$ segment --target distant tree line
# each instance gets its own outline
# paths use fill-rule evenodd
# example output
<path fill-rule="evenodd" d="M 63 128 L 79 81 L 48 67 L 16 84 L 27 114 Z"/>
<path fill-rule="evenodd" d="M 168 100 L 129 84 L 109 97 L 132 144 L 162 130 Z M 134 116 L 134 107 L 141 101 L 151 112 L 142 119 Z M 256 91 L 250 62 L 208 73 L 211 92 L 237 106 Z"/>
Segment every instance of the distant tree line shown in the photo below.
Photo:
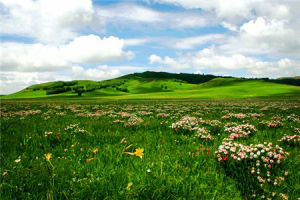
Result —
<path fill-rule="evenodd" d="M 291 85 L 300 86 L 300 79 L 288 78 L 283 78 L 281 79 L 269 79 L 268 81 L 276 83 L 286 84 Z"/>
<path fill-rule="evenodd" d="M 182 73 L 176 74 L 178 73 L 159 72 L 145 71 L 147 72 L 140 73 L 136 73 L 128 75 L 123 76 L 123 78 L 128 78 L 128 79 L 136 77 L 149 78 L 173 79 L 175 79 L 183 81 L 192 84 L 198 84 L 206 82 L 211 80 L 215 78 L 234 78 L 230 76 L 218 76 L 207 74 L 196 74 Z M 271 79 L 267 78 L 249 78 L 251 79 L 262 80 L 277 83 L 299 86 L 300 86 L 300 79 L 292 78 Z M 246 79 L 250 79 L 248 78 L 243 78 Z"/>
<path fill-rule="evenodd" d="M 211 74 L 206 75 L 202 74 L 198 74 L 180 73 L 179 74 L 173 73 L 161 72 L 157 72 L 145 71 L 147 72 L 139 73 L 135 73 L 130 75 L 122 76 L 125 78 L 132 78 L 136 76 L 144 78 L 149 78 L 168 79 L 175 79 L 179 80 L 192 84 L 198 84 L 206 82 L 220 76 L 210 75 Z"/>
<path fill-rule="evenodd" d="M 76 85 L 79 82 L 75 81 L 57 81 L 50 85 L 46 86 L 43 87 L 43 90 L 46 90 L 46 94 L 48 95 L 55 94 L 63 93 L 69 91 L 73 90 L 72 89 L 71 85 L 72 86 Z"/>
<path fill-rule="evenodd" d="M 127 92 L 128 93 L 129 92 L 128 88 L 124 88 L 116 87 L 116 90 L 123 92 Z"/>
<path fill-rule="evenodd" d="M 262 80 L 264 81 L 276 83 L 283 84 L 298 86 L 300 86 L 300 79 L 292 78 L 282 78 L 278 79 L 262 78 L 249 78 L 247 79 L 256 80 Z M 244 79 L 246 79 L 245 77 Z"/>

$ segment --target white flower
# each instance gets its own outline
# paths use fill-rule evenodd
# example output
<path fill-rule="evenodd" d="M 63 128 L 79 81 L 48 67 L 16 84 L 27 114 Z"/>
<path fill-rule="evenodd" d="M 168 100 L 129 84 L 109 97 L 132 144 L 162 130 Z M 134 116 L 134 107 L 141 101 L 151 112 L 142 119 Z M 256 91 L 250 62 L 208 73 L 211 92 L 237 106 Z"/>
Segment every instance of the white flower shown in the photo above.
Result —
<path fill-rule="evenodd" d="M 151 171 L 151 169 L 147 169 L 147 172 L 150 173 Z"/>

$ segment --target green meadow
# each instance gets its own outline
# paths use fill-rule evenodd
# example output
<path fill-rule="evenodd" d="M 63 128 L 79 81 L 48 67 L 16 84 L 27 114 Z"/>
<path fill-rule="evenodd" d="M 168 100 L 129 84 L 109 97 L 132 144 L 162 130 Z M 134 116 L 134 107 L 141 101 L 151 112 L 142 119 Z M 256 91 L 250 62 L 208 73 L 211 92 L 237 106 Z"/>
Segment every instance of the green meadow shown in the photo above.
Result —
<path fill-rule="evenodd" d="M 1 199 L 165 199 L 296 199 L 300 197 L 300 164 L 299 160 L 300 124 L 300 90 L 297 79 L 282 79 L 278 80 L 219 77 L 209 75 L 179 74 L 144 72 L 104 81 L 77 80 L 73 81 L 59 81 L 33 85 L 13 94 L 1 96 L 1 165 L 0 170 L 1 176 L 0 191 Z"/>
<path fill-rule="evenodd" d="M 298 199 L 300 192 L 300 165 L 299 161 L 300 103 L 299 98 L 279 98 L 204 100 L 112 100 L 108 101 L 98 100 L 70 99 L 1 100 L 1 168 L 0 199 L 268 199 Z M 242 81 L 238 86 L 233 81 L 231 85 L 219 90 L 215 97 L 225 94 L 224 90 L 233 88 L 237 91 L 250 83 Z M 169 92 L 175 96 L 184 94 L 201 95 L 195 87 L 191 91 Z M 203 83 L 200 87 L 211 90 L 211 85 Z M 287 91 L 284 86 L 276 91 Z M 213 84 L 223 84 L 218 80 Z M 259 83 L 252 82 L 253 86 Z"/>
<path fill-rule="evenodd" d="M 164 99 L 225 99 L 260 97 L 300 97 L 300 87 L 299 89 L 300 80 L 291 78 L 277 80 L 261 79 L 251 79 L 227 77 L 219 77 L 211 75 L 185 74 L 176 74 L 161 72 L 145 72 L 143 73 L 130 74 L 115 79 L 102 81 L 77 80 L 75 81 L 59 81 L 33 85 L 15 93 L 1 97 L 1 99 L 27 99 L 38 98 L 53 99 L 57 98 L 78 99 Z"/>

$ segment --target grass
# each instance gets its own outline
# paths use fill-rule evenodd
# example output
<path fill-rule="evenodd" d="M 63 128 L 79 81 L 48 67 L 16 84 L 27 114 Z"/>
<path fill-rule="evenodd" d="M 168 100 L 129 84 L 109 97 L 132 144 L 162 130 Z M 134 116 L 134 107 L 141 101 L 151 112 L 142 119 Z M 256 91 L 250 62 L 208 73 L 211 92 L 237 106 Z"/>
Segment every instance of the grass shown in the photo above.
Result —
<path fill-rule="evenodd" d="M 1 99 L 15 99 L 38 98 L 76 98 L 77 94 L 74 90 L 74 87 L 81 86 L 87 89 L 91 87 L 96 88 L 92 91 L 82 93 L 82 98 L 109 99 L 163 99 L 167 98 L 178 99 L 184 98 L 193 99 L 200 99 L 237 98 L 262 97 L 282 96 L 286 97 L 290 96 L 295 97 L 300 97 L 300 90 L 299 86 L 295 86 L 270 82 L 262 80 L 256 80 L 233 78 L 216 78 L 201 84 L 192 84 L 176 79 L 154 78 L 146 78 L 136 77 L 126 78 L 123 77 L 119 78 L 100 82 L 94 81 L 77 80 L 75 85 L 69 86 L 71 90 L 60 94 L 46 95 L 46 91 L 45 88 L 52 87 L 60 82 L 56 82 L 46 83 L 29 87 L 21 91 L 10 95 L 2 96 Z"/>
<path fill-rule="evenodd" d="M 137 101 L 133 100 L 103 101 L 83 100 L 79 101 L 53 100 L 1 101 L 1 176 L 0 189 L 1 199 L 160 199 L 243 199 L 248 198 L 250 194 L 244 192 L 247 184 L 251 184 L 250 180 L 245 180 L 241 184 L 240 177 L 234 176 L 234 172 L 241 174 L 246 174 L 250 171 L 244 171 L 238 165 L 234 165 L 229 172 L 215 158 L 215 152 L 221 144 L 223 139 L 230 134 L 223 129 L 227 123 L 232 122 L 239 124 L 252 124 L 259 130 L 250 137 L 243 138 L 236 140 L 244 144 L 270 142 L 278 144 L 291 154 L 286 161 L 281 162 L 280 169 L 289 172 L 285 182 L 280 187 L 276 187 L 272 190 L 278 195 L 282 192 L 291 199 L 297 199 L 299 195 L 300 170 L 299 155 L 299 146 L 282 143 L 277 141 L 285 134 L 292 135 L 299 131 L 299 108 L 300 102 L 298 98 L 286 99 L 275 99 L 200 100 L 175 100 Z M 196 133 L 192 131 L 183 132 L 170 128 L 171 124 L 180 120 L 184 116 L 193 116 L 207 121 L 199 123 L 200 127 L 210 131 L 215 140 L 203 140 L 193 137 Z M 133 152 L 138 148 L 144 148 L 143 158 L 126 154 L 123 152 Z M 245 113 L 245 118 L 223 118 L 231 113 Z M 283 124 L 277 127 L 269 127 L 262 122 L 270 122 L 276 120 Z M 262 114 L 259 118 L 251 117 L 253 113 Z M 44 157 L 48 152 L 53 156 L 48 160 Z M 218 120 L 219 124 L 215 126 L 211 124 L 214 120 Z M 159 113 L 167 114 L 159 117 Z M 126 149 L 131 144 L 130 148 Z"/>

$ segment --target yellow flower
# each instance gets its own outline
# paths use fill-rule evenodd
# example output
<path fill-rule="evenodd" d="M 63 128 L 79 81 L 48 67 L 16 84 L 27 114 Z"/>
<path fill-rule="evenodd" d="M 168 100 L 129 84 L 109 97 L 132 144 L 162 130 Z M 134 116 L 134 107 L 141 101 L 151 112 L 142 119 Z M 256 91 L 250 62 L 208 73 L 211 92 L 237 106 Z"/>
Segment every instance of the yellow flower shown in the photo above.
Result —
<path fill-rule="evenodd" d="M 49 161 L 50 161 L 50 160 L 52 156 L 52 154 L 50 153 L 46 153 L 48 154 L 44 154 L 46 160 Z"/>
<path fill-rule="evenodd" d="M 134 153 L 130 152 L 123 152 L 130 155 L 132 155 L 137 156 L 141 158 L 142 160 L 144 149 L 143 148 L 140 148 L 136 149 Z"/>
<path fill-rule="evenodd" d="M 137 148 L 135 152 L 134 153 L 135 155 L 141 158 L 143 157 L 143 155 L 144 149 L 142 148 L 138 149 Z"/>
<path fill-rule="evenodd" d="M 92 153 L 96 154 L 98 152 L 98 148 L 97 148 L 93 150 Z"/>

